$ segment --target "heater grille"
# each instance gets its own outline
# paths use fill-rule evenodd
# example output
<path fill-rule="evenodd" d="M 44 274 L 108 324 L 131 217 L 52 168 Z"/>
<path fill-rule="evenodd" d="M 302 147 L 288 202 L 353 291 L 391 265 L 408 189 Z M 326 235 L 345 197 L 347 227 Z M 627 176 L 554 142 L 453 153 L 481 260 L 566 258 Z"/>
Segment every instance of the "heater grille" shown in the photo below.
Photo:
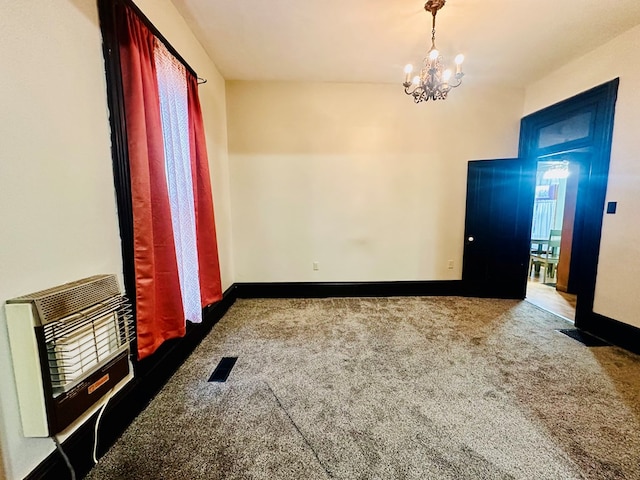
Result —
<path fill-rule="evenodd" d="M 6 305 L 8 329 L 24 436 L 44 436 L 72 430 L 90 417 L 90 412 L 101 398 L 122 388 L 133 377 L 129 360 L 129 345 L 134 328 L 131 306 L 121 292 L 115 275 L 98 275 L 8 300 Z"/>
<path fill-rule="evenodd" d="M 8 300 L 7 303 L 32 303 L 36 308 L 40 325 L 60 320 L 88 307 L 99 303 L 109 298 L 120 294 L 118 283 L 114 275 L 98 275 L 84 279 Z"/>
<path fill-rule="evenodd" d="M 43 326 L 49 369 L 54 396 L 72 389 L 84 378 L 92 373 L 106 362 L 128 348 L 132 321 L 131 308 L 124 297 L 115 297 L 58 322 L 51 322 Z"/>

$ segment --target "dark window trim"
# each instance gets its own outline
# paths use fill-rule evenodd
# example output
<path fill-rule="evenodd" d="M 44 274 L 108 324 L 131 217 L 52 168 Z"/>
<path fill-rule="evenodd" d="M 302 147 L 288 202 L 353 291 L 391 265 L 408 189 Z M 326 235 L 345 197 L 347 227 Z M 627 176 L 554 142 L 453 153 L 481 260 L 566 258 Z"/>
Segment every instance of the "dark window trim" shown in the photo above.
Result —
<path fill-rule="evenodd" d="M 129 7 L 136 13 L 147 27 L 185 67 L 193 76 L 198 77 L 196 72 L 183 58 L 135 4 L 130 0 L 97 0 L 102 37 L 107 89 L 107 100 L 111 133 L 113 171 L 122 251 L 124 284 L 127 295 L 131 301 L 135 318 L 136 297 L 134 253 L 134 229 L 131 190 L 131 185 L 124 99 L 119 52 L 119 44 L 117 32 L 116 13 L 119 8 Z M 133 351 L 137 351 L 134 339 Z"/>
<path fill-rule="evenodd" d="M 98 0 L 98 8 L 103 39 L 103 50 L 107 88 L 107 99 L 111 132 L 112 158 L 121 242 L 121 246 L 123 261 L 123 272 L 125 288 L 134 308 L 135 316 L 135 278 L 133 236 L 133 219 L 128 151 L 128 143 L 126 127 L 124 101 L 118 42 L 116 30 L 116 7 L 121 1 Z"/>
<path fill-rule="evenodd" d="M 536 122 L 536 131 L 531 133 L 533 136 L 532 141 L 537 142 L 531 148 L 531 154 L 535 154 L 538 157 L 555 154 L 561 151 L 574 151 L 580 148 L 587 148 L 594 144 L 597 140 L 595 136 L 599 127 L 598 122 L 599 118 L 596 114 L 591 116 L 588 136 L 581 138 L 544 147 L 539 147 L 537 144 L 539 140 L 539 131 L 558 122 L 558 118 L 552 115 L 537 123 L 535 116 L 539 114 L 545 114 L 547 110 L 543 110 L 533 113 L 522 119 L 523 127 L 525 122 L 529 128 L 529 122 Z M 563 113 L 567 118 L 587 112 L 592 113 L 598 111 L 599 100 L 597 99 L 583 103 L 579 102 L 579 98 L 574 97 L 560 103 L 569 102 L 567 110 Z M 577 102 L 577 105 L 570 112 L 571 102 Z"/>
<path fill-rule="evenodd" d="M 173 56 L 180 61 L 191 74 L 197 78 L 198 76 L 196 72 L 162 34 L 141 10 L 134 4 L 132 0 L 98 0 L 98 6 L 100 14 L 101 26 L 104 35 L 104 27 L 102 22 L 103 18 L 103 13 L 109 12 L 113 19 L 113 14 L 119 5 L 125 5 L 134 11 L 143 22 L 148 29 L 162 42 Z M 110 26 L 115 33 L 114 23 L 111 22 Z"/>
<path fill-rule="evenodd" d="M 102 34 L 102 46 L 107 84 L 107 103 L 109 110 L 109 121 L 111 128 L 111 155 L 113 162 L 113 173 L 118 211 L 118 221 L 120 232 L 124 286 L 132 305 L 134 318 L 136 310 L 136 281 L 133 238 L 133 208 L 131 198 L 131 179 L 129 167 L 129 157 L 122 77 L 122 70 L 120 66 L 120 52 L 117 29 L 116 16 L 117 10 L 126 6 L 132 9 L 140 18 L 145 25 L 185 67 L 195 78 L 199 77 L 195 71 L 131 0 L 98 0 L 98 12 Z M 137 352 L 136 340 L 132 344 L 132 351 Z"/>

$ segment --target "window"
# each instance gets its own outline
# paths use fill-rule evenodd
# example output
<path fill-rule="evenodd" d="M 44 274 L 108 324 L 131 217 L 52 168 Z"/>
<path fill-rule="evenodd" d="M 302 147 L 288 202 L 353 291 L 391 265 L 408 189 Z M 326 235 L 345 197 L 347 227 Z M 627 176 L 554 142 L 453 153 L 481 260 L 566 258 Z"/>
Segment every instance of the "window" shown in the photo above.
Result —
<path fill-rule="evenodd" d="M 197 76 L 130 0 L 101 0 L 99 4 L 104 46 L 112 130 L 114 167 L 124 262 L 125 286 L 130 297 L 135 292 L 135 310 L 138 358 L 149 356 L 167 339 L 183 336 L 186 330 L 186 320 L 196 323 L 202 321 L 202 308 L 222 298 L 211 189 L 202 118 L 199 100 Z"/>

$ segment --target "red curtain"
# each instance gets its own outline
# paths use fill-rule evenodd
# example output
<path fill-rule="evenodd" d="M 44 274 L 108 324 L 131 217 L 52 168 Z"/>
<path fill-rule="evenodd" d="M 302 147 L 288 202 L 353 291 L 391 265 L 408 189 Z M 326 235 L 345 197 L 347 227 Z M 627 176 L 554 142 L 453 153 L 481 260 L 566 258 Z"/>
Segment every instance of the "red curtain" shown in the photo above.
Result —
<path fill-rule="evenodd" d="M 197 78 L 187 72 L 187 88 L 188 104 L 191 171 L 194 191 L 195 215 L 201 295 L 203 307 L 221 299 L 222 293 L 213 204 L 210 178 L 202 113 L 199 99 Z"/>
<path fill-rule="evenodd" d="M 151 355 L 166 339 L 185 336 L 185 324 L 178 273 L 165 171 L 163 143 L 159 96 L 154 61 L 154 36 L 133 11 L 123 5 L 124 10 L 119 12 L 120 58 L 121 62 L 129 156 L 134 229 L 134 255 L 136 286 L 136 308 L 138 359 Z"/>

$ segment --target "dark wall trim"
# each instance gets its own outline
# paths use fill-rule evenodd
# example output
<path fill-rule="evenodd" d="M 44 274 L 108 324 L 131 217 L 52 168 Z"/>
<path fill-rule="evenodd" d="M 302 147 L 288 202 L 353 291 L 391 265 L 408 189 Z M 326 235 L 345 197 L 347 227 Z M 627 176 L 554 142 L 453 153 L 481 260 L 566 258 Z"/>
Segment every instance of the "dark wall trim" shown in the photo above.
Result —
<path fill-rule="evenodd" d="M 202 324 L 187 324 L 187 332 L 184 337 L 168 341 L 150 357 L 134 364 L 135 378 L 110 401 L 103 415 L 99 429 L 98 458 L 108 450 L 137 416 L 149 403 L 236 300 L 236 288 L 232 285 L 224 294 L 222 300 L 204 309 Z M 92 467 L 93 431 L 97 413 L 64 442 L 63 448 L 73 464 L 78 479 L 83 478 Z M 59 452 L 55 451 L 27 476 L 25 480 L 56 480 L 70 478 L 70 472 Z"/>
<path fill-rule="evenodd" d="M 423 295 L 438 296 L 463 295 L 462 280 L 451 280 L 449 281 L 400 281 L 378 282 L 297 282 L 269 283 L 237 283 L 237 298 L 315 298 L 338 297 L 377 297 L 400 296 L 419 296 Z"/>
<path fill-rule="evenodd" d="M 519 151 L 519 156 L 534 169 L 538 158 L 545 157 L 551 154 L 566 153 L 579 150 L 588 152 L 590 161 L 586 168 L 587 172 L 586 186 L 579 190 L 578 204 L 576 214 L 576 232 L 572 249 L 571 270 L 580 281 L 577 287 L 576 327 L 594 333 L 590 329 L 595 293 L 596 279 L 609 168 L 615 109 L 619 79 L 615 79 L 522 118 Z M 537 136 L 542 128 L 581 112 L 592 112 L 592 123 L 591 134 L 585 139 L 545 148 L 538 148 Z"/>
<path fill-rule="evenodd" d="M 174 57 L 180 61 L 183 65 L 194 77 L 199 77 L 195 71 L 161 33 L 142 11 L 132 0 L 98 0 L 98 5 L 99 9 L 110 10 L 108 9 L 114 10 L 118 4 L 125 5 L 137 14 L 137 15 L 145 25 L 153 34 L 156 37 L 165 45 L 167 49 Z"/>
<path fill-rule="evenodd" d="M 98 457 L 102 456 L 115 442 L 136 417 L 149 403 L 190 354 L 211 330 L 238 298 L 306 298 L 416 296 L 456 296 L 465 294 L 461 280 L 446 281 L 351 282 L 329 282 L 323 283 L 301 282 L 273 283 L 238 283 L 228 288 L 221 301 L 205 309 L 203 323 L 199 325 L 188 324 L 185 337 L 168 341 L 152 356 L 135 364 L 136 378 L 108 404 L 100 424 Z M 594 313 L 589 319 L 586 330 L 611 343 L 640 354 L 640 329 Z M 92 467 L 93 430 L 96 415 L 87 422 L 62 445 L 74 466 L 78 478 L 85 476 Z M 25 480 L 55 480 L 69 478 L 69 471 L 60 454 L 56 450 L 27 476 Z"/>
<path fill-rule="evenodd" d="M 447 281 L 350 282 L 309 283 L 305 282 L 271 283 L 244 283 L 234 284 L 226 290 L 222 300 L 204 309 L 202 324 L 196 325 L 188 323 L 185 337 L 167 341 L 151 356 L 134 364 L 135 378 L 117 395 L 112 399 L 104 412 L 99 431 L 98 458 L 108 450 L 131 423 L 142 411 L 238 298 L 313 298 L 336 297 L 438 296 L 463 294 L 461 280 Z M 92 467 L 93 430 L 97 413 L 64 442 L 63 449 L 72 462 L 78 478 L 84 477 Z M 59 453 L 55 451 L 27 476 L 25 480 L 56 480 L 70 477 L 68 468 Z"/>
<path fill-rule="evenodd" d="M 582 323 L 580 328 L 587 331 L 593 335 L 613 344 L 640 355 L 640 328 L 629 325 L 597 313 L 591 313 Z"/>
<path fill-rule="evenodd" d="M 197 74 L 137 6 L 130 0 L 97 0 L 98 10 L 103 41 L 103 51 L 107 88 L 107 99 L 111 132 L 112 156 L 114 178 L 123 263 L 123 274 L 125 290 L 132 303 L 134 314 L 136 306 L 134 251 L 134 234 L 130 171 L 124 100 L 117 23 L 117 11 L 125 6 L 133 10 L 147 27 L 166 47 L 169 52 L 184 65 L 193 76 L 197 77 Z"/>
<path fill-rule="evenodd" d="M 129 160 L 123 89 L 118 42 L 116 30 L 115 2 L 104 0 L 98 0 L 98 9 L 103 40 L 103 51 L 107 89 L 107 100 L 111 130 L 112 162 L 116 195 L 118 218 L 121 241 L 121 249 L 123 261 L 123 275 L 125 290 L 132 304 L 134 315 L 136 298 L 135 281 L 133 229 L 133 217 Z"/>

